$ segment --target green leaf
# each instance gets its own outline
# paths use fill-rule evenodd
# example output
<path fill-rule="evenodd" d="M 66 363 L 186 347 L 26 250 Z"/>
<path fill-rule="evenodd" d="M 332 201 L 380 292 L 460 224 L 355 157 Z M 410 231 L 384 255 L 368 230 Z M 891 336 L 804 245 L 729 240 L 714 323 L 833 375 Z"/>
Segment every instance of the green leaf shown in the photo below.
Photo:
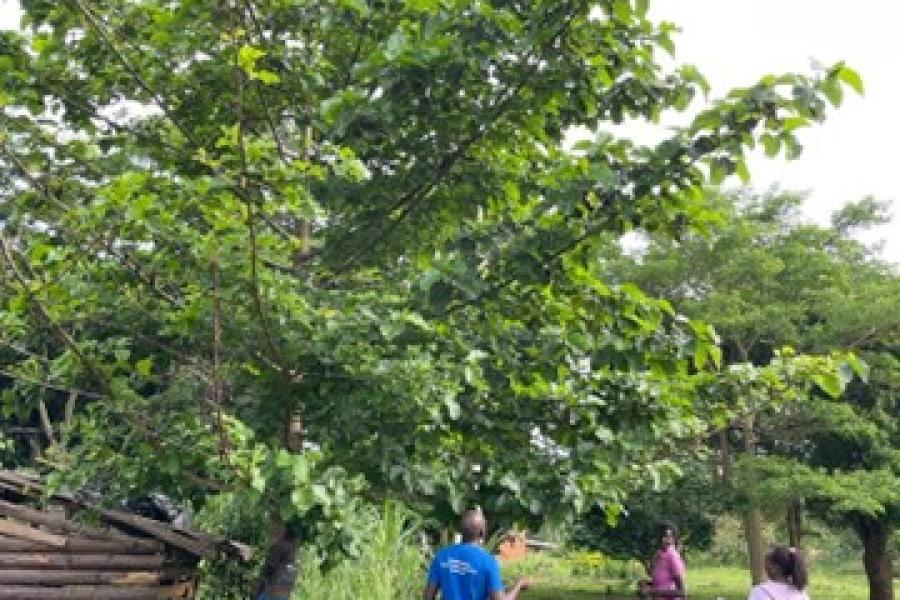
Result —
<path fill-rule="evenodd" d="M 281 80 L 280 76 L 273 72 L 266 70 L 260 70 L 256 71 L 253 77 L 259 80 L 264 84 L 269 85 L 275 84 L 280 82 Z"/>
<path fill-rule="evenodd" d="M 826 79 L 822 81 L 821 86 L 822 91 L 832 105 L 836 108 L 841 105 L 843 98 L 843 90 L 839 82 L 833 79 Z"/>
<path fill-rule="evenodd" d="M 813 376 L 813 380 L 817 386 L 830 396 L 837 397 L 843 393 L 844 385 L 838 372 L 828 372 L 826 373 L 818 373 Z"/>
<path fill-rule="evenodd" d="M 238 51 L 238 65 L 248 76 L 253 77 L 256 72 L 256 62 L 265 55 L 265 51 L 250 45 L 242 45 Z"/>
<path fill-rule="evenodd" d="M 711 359 L 716 368 L 721 368 L 722 364 L 722 350 L 719 346 L 715 345 L 709 345 L 708 352 Z"/>
<path fill-rule="evenodd" d="M 642 18 L 646 18 L 647 16 L 649 5 L 649 0 L 636 0 L 635 11 L 638 16 Z"/>
<path fill-rule="evenodd" d="M 799 128 L 810 126 L 810 122 L 808 118 L 801 116 L 794 116 L 784 119 L 783 123 L 784 131 L 791 132 Z"/>
<path fill-rule="evenodd" d="M 420 12 L 431 13 L 437 12 L 441 5 L 441 0 L 404 0 L 404 4 L 407 9 Z"/>
<path fill-rule="evenodd" d="M 630 0 L 615 0 L 613 6 L 613 12 L 617 18 L 624 22 L 630 22 L 632 15 L 632 9 Z"/>
<path fill-rule="evenodd" d="M 709 357 L 707 344 L 701 342 L 695 343 L 695 349 L 693 357 L 693 361 L 694 365 L 697 370 L 703 370 L 707 363 Z"/>
<path fill-rule="evenodd" d="M 744 160 L 740 160 L 735 163 L 735 172 L 739 177 L 741 181 L 745 185 L 749 183 L 751 179 L 751 175 L 746 163 Z"/>
<path fill-rule="evenodd" d="M 766 133 L 761 136 L 760 140 L 764 147 L 765 153 L 768 157 L 775 157 L 779 152 L 781 147 L 781 143 L 780 139 L 770 134 Z"/>
<path fill-rule="evenodd" d="M 852 88 L 858 95 L 864 95 L 864 84 L 862 79 L 858 72 L 846 66 L 842 66 L 837 73 L 838 78 Z"/>
<path fill-rule="evenodd" d="M 724 165 L 718 160 L 714 160 L 709 163 L 709 179 L 711 184 L 716 185 L 720 184 L 728 176 L 728 172 Z"/>
<path fill-rule="evenodd" d="M 135 363 L 135 369 L 140 376 L 144 377 L 148 377 L 151 375 L 153 367 L 153 357 L 147 357 L 140 360 Z"/>
<path fill-rule="evenodd" d="M 340 0 L 340 4 L 345 7 L 352 9 L 360 15 L 364 16 L 369 13 L 369 8 L 366 0 Z"/>

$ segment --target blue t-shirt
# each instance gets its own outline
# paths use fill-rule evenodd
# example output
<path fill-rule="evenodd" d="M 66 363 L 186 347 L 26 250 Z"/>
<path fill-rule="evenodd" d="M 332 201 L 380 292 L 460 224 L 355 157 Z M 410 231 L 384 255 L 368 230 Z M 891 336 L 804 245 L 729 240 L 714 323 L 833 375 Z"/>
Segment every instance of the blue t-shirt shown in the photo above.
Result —
<path fill-rule="evenodd" d="M 497 559 L 476 544 L 461 543 L 449 546 L 439 551 L 431 563 L 428 574 L 428 583 L 438 586 L 443 600 L 487 600 L 492 592 L 504 590 Z"/>

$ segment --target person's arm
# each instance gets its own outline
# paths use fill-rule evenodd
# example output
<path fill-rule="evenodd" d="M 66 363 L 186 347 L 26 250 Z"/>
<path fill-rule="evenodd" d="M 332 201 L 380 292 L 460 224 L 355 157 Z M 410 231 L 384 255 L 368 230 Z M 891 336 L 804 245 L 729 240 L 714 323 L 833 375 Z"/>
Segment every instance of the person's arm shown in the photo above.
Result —
<path fill-rule="evenodd" d="M 439 588 L 436 584 L 432 583 L 428 583 L 423 591 L 423 600 L 436 600 Z"/>
<path fill-rule="evenodd" d="M 531 586 L 531 578 L 523 577 L 518 579 L 512 587 L 506 590 L 496 590 L 491 593 L 490 600 L 517 600 L 519 593 L 527 589 Z"/>
<path fill-rule="evenodd" d="M 439 590 L 439 569 L 437 556 L 435 557 L 430 564 L 427 576 L 427 582 L 422 594 L 423 600 L 436 600 Z"/>
<path fill-rule="evenodd" d="M 505 590 L 501 577 L 499 565 L 495 558 L 491 556 L 487 565 L 488 585 L 488 600 L 517 600 L 518 596 L 520 592 L 527 589 L 531 584 L 530 578 L 524 577 L 519 578 L 511 588 Z"/>
<path fill-rule="evenodd" d="M 681 597 L 685 596 L 686 592 L 685 585 L 685 566 L 683 560 L 677 551 L 674 551 L 669 554 L 669 566 L 671 576 L 675 584 L 676 592 L 676 596 Z"/>

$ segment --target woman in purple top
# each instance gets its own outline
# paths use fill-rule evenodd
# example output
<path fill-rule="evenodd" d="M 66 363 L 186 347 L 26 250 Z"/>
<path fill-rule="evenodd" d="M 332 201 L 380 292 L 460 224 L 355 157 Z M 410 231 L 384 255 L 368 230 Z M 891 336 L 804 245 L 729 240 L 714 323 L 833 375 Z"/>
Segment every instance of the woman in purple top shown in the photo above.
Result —
<path fill-rule="evenodd" d="M 685 565 L 677 549 L 678 543 L 677 531 L 674 525 L 667 523 L 661 529 L 661 546 L 654 559 L 650 569 L 651 579 L 640 583 L 640 595 L 656 598 L 683 598 L 685 594 Z"/>

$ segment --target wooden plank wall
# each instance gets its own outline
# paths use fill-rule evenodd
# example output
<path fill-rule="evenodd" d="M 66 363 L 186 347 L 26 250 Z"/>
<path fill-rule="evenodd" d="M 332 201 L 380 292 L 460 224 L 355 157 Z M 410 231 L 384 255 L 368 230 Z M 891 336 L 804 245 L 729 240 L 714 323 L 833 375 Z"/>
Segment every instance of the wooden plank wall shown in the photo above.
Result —
<path fill-rule="evenodd" d="M 170 568 L 165 546 L 161 541 L 132 537 L 120 532 L 96 529 L 67 520 L 59 515 L 14 504 L 0 500 L 0 599 L 33 600 L 73 599 L 120 600 L 194 598 L 194 587 L 190 570 Z"/>

